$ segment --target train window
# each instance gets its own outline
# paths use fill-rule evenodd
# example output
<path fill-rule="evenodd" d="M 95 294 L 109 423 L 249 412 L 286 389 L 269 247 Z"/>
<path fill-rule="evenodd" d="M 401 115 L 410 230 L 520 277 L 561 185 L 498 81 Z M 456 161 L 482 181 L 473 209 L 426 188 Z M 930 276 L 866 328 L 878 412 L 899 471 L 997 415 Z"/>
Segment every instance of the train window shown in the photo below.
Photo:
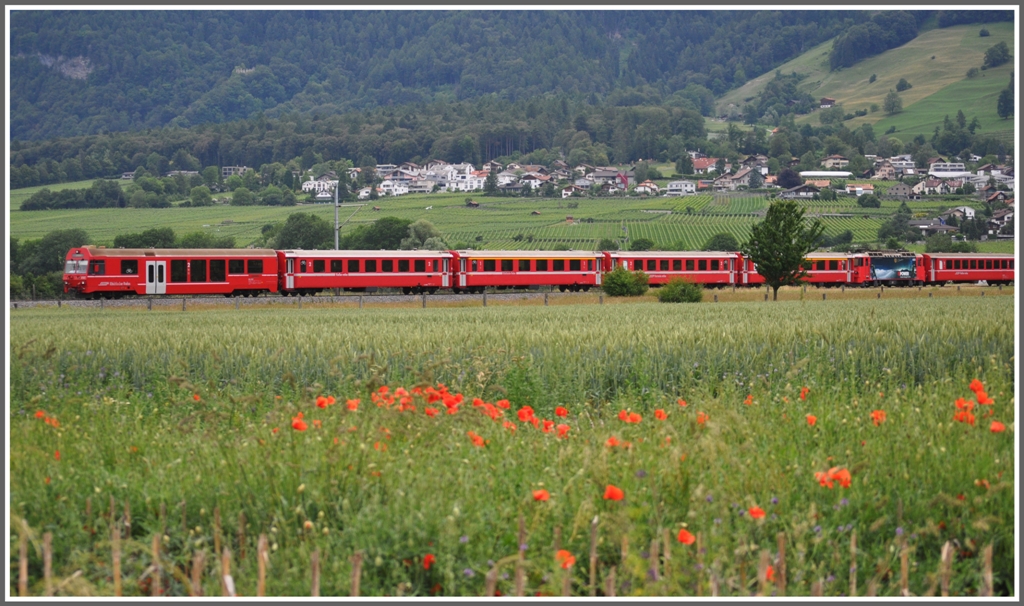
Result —
<path fill-rule="evenodd" d="M 300 272 L 305 273 L 307 270 L 307 261 L 305 260 L 301 260 L 300 263 Z"/>
<path fill-rule="evenodd" d="M 686 261 L 686 271 L 693 271 L 694 269 L 694 260 L 690 259 L 689 259 L 687 260 Z"/>
<path fill-rule="evenodd" d="M 992 260 L 986 260 L 986 269 L 992 269 Z"/>
<path fill-rule="evenodd" d="M 492 272 L 496 270 L 496 262 L 492 258 L 488 260 L 483 260 L 483 271 L 490 271 Z"/>
<path fill-rule="evenodd" d="M 381 260 L 381 271 L 387 273 L 394 271 L 394 264 L 393 260 Z"/>
<path fill-rule="evenodd" d="M 245 259 L 230 259 L 228 262 L 228 274 L 245 274 Z"/>
<path fill-rule="evenodd" d="M 88 273 L 91 275 L 105 275 L 105 261 L 90 261 L 89 265 L 89 269 Z"/>
<path fill-rule="evenodd" d="M 210 260 L 209 267 L 209 280 L 212 282 L 224 282 L 226 279 L 226 275 L 225 271 L 226 267 L 226 262 L 222 259 L 215 260 Z"/>
<path fill-rule="evenodd" d="M 970 269 L 977 269 L 977 260 L 973 259 L 971 259 L 969 263 L 970 263 Z"/>
<path fill-rule="evenodd" d="M 263 259 L 248 259 L 248 274 L 263 274 Z"/>
<path fill-rule="evenodd" d="M 569 262 L 569 271 L 581 271 L 581 261 L 578 259 L 571 259 Z"/>
<path fill-rule="evenodd" d="M 531 263 L 529 259 L 520 259 L 518 263 L 518 271 L 525 272 L 530 271 L 530 267 Z"/>
<path fill-rule="evenodd" d="M 839 261 L 835 260 L 831 260 L 827 263 L 829 263 L 829 270 L 838 270 L 839 268 Z"/>
<path fill-rule="evenodd" d="M 437 272 L 439 268 L 439 262 L 436 258 L 432 261 L 433 267 L 433 272 Z"/>
<path fill-rule="evenodd" d="M 373 260 L 366 260 L 364 263 L 364 271 L 368 273 L 377 272 L 377 262 L 374 258 Z"/>
<path fill-rule="evenodd" d="M 1012 259 L 1008 260 L 1008 269 L 1014 269 L 1014 261 L 1015 260 Z"/>
<path fill-rule="evenodd" d="M 707 260 L 700 259 L 702 260 L 698 260 L 698 271 L 706 271 L 707 269 Z"/>
<path fill-rule="evenodd" d="M 170 282 L 187 282 L 187 262 L 184 260 L 171 260 L 170 277 Z"/>
<path fill-rule="evenodd" d="M 561 259 L 556 259 L 552 261 L 552 267 L 553 271 L 565 271 L 565 261 Z"/>
<path fill-rule="evenodd" d="M 206 260 L 197 260 L 193 259 L 191 262 L 191 273 L 190 282 L 206 282 L 206 272 L 207 264 Z"/>
<path fill-rule="evenodd" d="M 313 272 L 319 273 L 323 273 L 325 270 L 325 261 L 321 259 L 319 260 L 313 260 Z"/>
<path fill-rule="evenodd" d="M 669 260 L 660 260 L 659 263 L 659 269 L 662 271 L 668 271 L 669 269 Z"/>
<path fill-rule="evenodd" d="M 1001 269 L 1007 269 L 1007 260 L 1003 259 L 1000 263 L 1001 263 Z"/>
<path fill-rule="evenodd" d="M 717 271 L 719 270 L 720 262 L 719 260 L 711 260 L 711 270 L 713 271 Z"/>
<path fill-rule="evenodd" d="M 681 271 L 682 267 L 682 260 L 678 259 L 676 259 L 672 261 L 672 267 L 673 271 Z"/>
<path fill-rule="evenodd" d="M 400 259 L 398 262 L 398 272 L 408 272 L 410 267 L 409 260 L 407 259 Z"/>
<path fill-rule="evenodd" d="M 121 273 L 128 275 L 138 275 L 138 260 L 121 260 Z"/>
<path fill-rule="evenodd" d="M 349 259 L 347 262 L 347 271 L 350 273 L 359 273 L 359 260 L 355 259 Z M 331 272 L 343 272 L 343 264 L 341 260 L 331 260 Z"/>
<path fill-rule="evenodd" d="M 472 260 L 471 265 L 471 270 L 474 271 L 474 272 L 478 270 L 478 261 L 476 260 Z"/>
<path fill-rule="evenodd" d="M 635 260 L 634 263 L 634 270 L 640 271 L 643 270 L 643 260 Z"/>
<path fill-rule="evenodd" d="M 649 271 L 653 271 L 657 269 L 657 264 L 656 266 L 657 261 L 652 259 L 648 259 L 646 263 L 646 269 Z"/>
<path fill-rule="evenodd" d="M 589 271 L 593 271 L 593 265 L 594 261 L 591 259 L 589 259 L 587 265 L 587 270 Z"/>
<path fill-rule="evenodd" d="M 811 269 L 820 270 L 818 271 L 825 270 L 826 266 L 826 262 L 823 260 L 821 260 L 816 262 L 812 262 L 812 266 Z"/>
<path fill-rule="evenodd" d="M 535 265 L 536 267 L 536 271 L 548 271 L 548 259 L 538 259 Z"/>
<path fill-rule="evenodd" d="M 422 273 L 426 272 L 426 260 L 420 259 L 414 261 L 414 272 Z"/>
<path fill-rule="evenodd" d="M 513 271 L 514 264 L 512 259 L 502 259 L 501 262 L 501 271 L 506 272 Z"/>

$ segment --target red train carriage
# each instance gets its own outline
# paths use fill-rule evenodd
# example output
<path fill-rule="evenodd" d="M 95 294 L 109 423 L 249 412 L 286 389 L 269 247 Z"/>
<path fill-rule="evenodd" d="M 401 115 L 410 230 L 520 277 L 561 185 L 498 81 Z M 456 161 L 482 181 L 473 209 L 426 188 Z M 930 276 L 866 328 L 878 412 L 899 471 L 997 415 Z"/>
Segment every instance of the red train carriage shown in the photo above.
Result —
<path fill-rule="evenodd" d="M 450 288 L 452 253 L 445 251 L 329 250 L 287 250 L 277 252 L 281 273 L 280 290 L 283 295 L 312 295 L 324 290 L 338 288 L 350 291 L 361 291 L 378 288 L 400 288 L 405 294 L 426 292 L 433 293 L 440 288 Z"/>
<path fill-rule="evenodd" d="M 846 285 L 859 285 L 864 283 L 870 278 L 868 257 L 863 254 L 831 253 L 824 252 L 811 252 L 806 258 L 802 265 L 808 274 L 804 282 L 812 285 L 830 287 Z"/>
<path fill-rule="evenodd" d="M 684 277 L 692 282 L 712 286 L 724 286 L 736 283 L 736 268 L 741 263 L 737 253 L 714 251 L 691 252 L 681 251 L 646 251 L 642 252 L 605 252 L 605 271 L 612 271 L 617 265 L 632 271 L 642 271 L 648 274 L 650 286 L 662 286 L 677 277 Z"/>
<path fill-rule="evenodd" d="M 924 282 L 942 285 L 948 283 L 972 283 L 984 280 L 993 285 L 1000 284 L 1011 284 L 1014 280 L 1014 256 L 1010 254 L 954 253 L 925 253 L 920 256 Z"/>
<path fill-rule="evenodd" d="M 462 250 L 451 251 L 455 258 L 453 291 L 457 293 L 464 292 L 482 292 L 487 287 L 523 289 L 544 286 L 558 286 L 559 290 L 586 291 L 601 284 L 603 254 L 599 252 L 557 251 L 484 251 Z"/>
<path fill-rule="evenodd" d="M 164 294 L 171 295 L 214 294 L 254 296 L 264 292 L 277 292 L 278 266 L 275 251 L 267 249 L 111 249 L 89 245 L 71 249 L 67 254 L 64 275 L 64 292 L 91 298 L 118 298 L 129 295 Z"/>

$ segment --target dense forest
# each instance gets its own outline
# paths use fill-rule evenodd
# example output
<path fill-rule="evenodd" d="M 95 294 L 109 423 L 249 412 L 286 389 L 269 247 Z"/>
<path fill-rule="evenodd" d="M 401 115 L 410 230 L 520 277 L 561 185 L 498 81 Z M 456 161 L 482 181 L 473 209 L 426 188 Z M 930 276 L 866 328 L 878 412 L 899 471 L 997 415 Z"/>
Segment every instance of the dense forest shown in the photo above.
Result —
<path fill-rule="evenodd" d="M 571 95 L 594 104 L 641 105 L 685 90 L 705 115 L 713 110 L 713 97 L 738 86 L 851 27 L 869 20 L 867 11 L 502 11 L 97 11 L 12 11 L 10 29 L 11 139 L 28 140 L 225 122 L 263 114 L 273 117 L 292 112 L 330 114 L 373 107 L 476 99 L 489 94 L 509 103 L 548 93 Z"/>

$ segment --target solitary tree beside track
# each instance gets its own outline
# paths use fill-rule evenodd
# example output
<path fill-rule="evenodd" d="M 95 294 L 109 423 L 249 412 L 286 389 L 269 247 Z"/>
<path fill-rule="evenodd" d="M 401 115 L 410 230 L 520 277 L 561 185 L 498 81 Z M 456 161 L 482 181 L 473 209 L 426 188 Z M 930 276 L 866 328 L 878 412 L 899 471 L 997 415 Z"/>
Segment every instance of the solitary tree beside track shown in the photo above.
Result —
<path fill-rule="evenodd" d="M 772 203 L 767 212 L 765 220 L 753 226 L 751 237 L 740 250 L 757 265 L 757 271 L 773 291 L 773 301 L 777 299 L 777 291 L 781 286 L 799 283 L 806 274 L 801 265 L 807 254 L 816 248 L 816 243 L 825 228 L 817 218 L 809 226 L 805 225 L 804 210 L 798 206 L 796 202 L 783 200 Z"/>

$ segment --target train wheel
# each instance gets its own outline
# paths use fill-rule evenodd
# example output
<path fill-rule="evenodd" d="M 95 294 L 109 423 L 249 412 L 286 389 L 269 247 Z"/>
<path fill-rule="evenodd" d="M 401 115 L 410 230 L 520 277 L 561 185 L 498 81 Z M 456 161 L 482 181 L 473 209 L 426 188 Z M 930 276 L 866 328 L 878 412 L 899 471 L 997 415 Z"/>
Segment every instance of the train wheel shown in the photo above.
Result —
<path fill-rule="evenodd" d="M 431 287 L 430 289 L 429 287 L 428 293 L 432 295 L 436 293 L 438 289 L 437 287 Z"/>
<path fill-rule="evenodd" d="M 402 293 L 405 295 L 407 295 L 411 294 L 412 290 L 411 288 L 407 287 L 403 287 L 402 289 Z"/>
<path fill-rule="evenodd" d="M 591 287 L 590 285 L 585 285 L 582 287 L 583 291 L 584 292 L 589 292 Z"/>
<path fill-rule="evenodd" d="M 565 285 L 559 285 L 558 288 L 560 290 L 558 291 L 563 293 L 566 292 L 567 288 Z"/>

